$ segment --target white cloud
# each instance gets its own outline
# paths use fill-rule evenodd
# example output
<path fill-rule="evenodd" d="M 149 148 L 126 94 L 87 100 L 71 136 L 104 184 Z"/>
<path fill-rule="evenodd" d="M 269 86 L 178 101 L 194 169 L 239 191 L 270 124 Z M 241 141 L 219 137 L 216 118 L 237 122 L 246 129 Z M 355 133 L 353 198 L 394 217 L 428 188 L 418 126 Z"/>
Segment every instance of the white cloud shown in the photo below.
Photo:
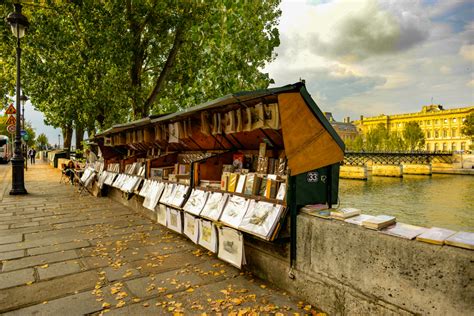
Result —
<path fill-rule="evenodd" d="M 460 47 L 459 53 L 463 58 L 469 61 L 474 61 L 474 44 L 470 44 L 472 45 L 464 45 Z"/>

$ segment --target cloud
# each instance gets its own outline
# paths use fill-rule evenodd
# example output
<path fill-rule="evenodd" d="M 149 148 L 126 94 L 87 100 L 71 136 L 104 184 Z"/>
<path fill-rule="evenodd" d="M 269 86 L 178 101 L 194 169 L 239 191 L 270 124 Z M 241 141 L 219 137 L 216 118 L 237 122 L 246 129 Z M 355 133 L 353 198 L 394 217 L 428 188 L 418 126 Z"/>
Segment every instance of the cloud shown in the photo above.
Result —
<path fill-rule="evenodd" d="M 459 53 L 463 58 L 469 61 L 474 61 L 474 45 L 472 44 L 470 45 L 464 45 L 460 47 Z"/>
<path fill-rule="evenodd" d="M 337 59 L 344 62 L 354 62 L 375 56 L 393 53 L 406 50 L 426 40 L 429 35 L 429 21 L 421 10 L 409 10 L 413 5 L 399 1 L 393 2 L 388 1 L 380 3 L 374 0 L 368 0 L 348 1 L 340 0 L 329 3 L 325 3 L 306 7 L 297 20 L 297 28 L 291 30 L 291 37 L 298 39 L 290 47 L 310 50 L 315 54 Z M 297 7 L 289 7 L 288 10 L 295 10 Z M 305 35 L 301 34 L 301 30 L 305 30 Z"/>

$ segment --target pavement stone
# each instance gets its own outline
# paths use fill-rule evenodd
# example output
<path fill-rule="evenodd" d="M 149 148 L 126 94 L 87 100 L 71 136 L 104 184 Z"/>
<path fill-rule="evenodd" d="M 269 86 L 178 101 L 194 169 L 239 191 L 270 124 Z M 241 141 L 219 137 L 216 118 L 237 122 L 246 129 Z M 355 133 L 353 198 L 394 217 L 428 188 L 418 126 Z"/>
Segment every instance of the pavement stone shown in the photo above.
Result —
<path fill-rule="evenodd" d="M 15 286 L 22 285 L 35 280 L 34 275 L 34 269 L 30 268 L 26 269 L 14 271 L 10 272 L 0 273 L 0 290 L 1 290 Z"/>
<path fill-rule="evenodd" d="M 72 294 L 86 290 L 93 289 L 98 279 L 98 274 L 94 271 L 87 271 L 85 272 L 79 273 L 40 282 L 36 282 L 30 285 L 10 288 L 0 291 L 0 313 L 9 311 L 21 308 L 27 305 L 31 305 L 40 303 L 64 296 L 68 294 Z"/>
<path fill-rule="evenodd" d="M 0 254 L 0 261 L 9 260 L 24 257 L 25 255 L 25 251 L 23 250 L 14 250 L 16 251 L 2 252 Z"/>
<path fill-rule="evenodd" d="M 23 234 L 16 234 L 12 235 L 0 236 L 0 245 L 14 243 L 21 242 L 23 239 Z"/>
<path fill-rule="evenodd" d="M 76 241 L 70 242 L 52 245 L 33 248 L 27 249 L 28 256 L 29 255 L 36 255 L 49 253 L 73 249 L 81 249 L 89 246 L 90 245 L 88 241 L 82 240 L 78 240 Z"/>
<path fill-rule="evenodd" d="M 81 315 L 90 314 L 102 310 L 102 303 L 97 301 L 94 296 L 88 291 L 86 292 L 80 293 L 68 296 L 43 303 L 20 309 L 3 314 L 6 315 L 16 315 L 20 316 L 27 315 L 66 315 L 70 316 L 75 315 Z"/>
<path fill-rule="evenodd" d="M 13 260 L 4 262 L 3 267 L 3 271 L 7 271 L 16 270 L 27 267 L 30 267 L 47 264 L 55 262 L 63 261 L 76 258 L 78 257 L 74 250 L 68 250 L 68 251 L 52 253 L 34 256 L 25 257 L 20 259 Z"/>
<path fill-rule="evenodd" d="M 81 267 L 78 261 L 64 261 L 66 262 L 61 262 L 50 264 L 46 267 L 38 267 L 37 269 L 40 280 L 43 280 L 59 276 L 75 273 L 81 271 Z"/>

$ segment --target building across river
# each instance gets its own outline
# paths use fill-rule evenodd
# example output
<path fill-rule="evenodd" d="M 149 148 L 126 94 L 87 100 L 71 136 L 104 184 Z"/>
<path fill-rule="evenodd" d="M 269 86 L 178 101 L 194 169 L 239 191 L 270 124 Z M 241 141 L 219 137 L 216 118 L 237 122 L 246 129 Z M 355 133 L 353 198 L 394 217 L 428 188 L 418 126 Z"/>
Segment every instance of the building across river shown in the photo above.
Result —
<path fill-rule="evenodd" d="M 462 134 L 461 128 L 468 115 L 474 112 L 474 106 L 454 109 L 445 109 L 440 105 L 428 105 L 422 107 L 421 112 L 403 114 L 389 115 L 382 115 L 364 118 L 362 115 L 360 119 L 353 122 L 359 132 L 364 135 L 370 130 L 381 124 L 385 126 L 389 132 L 395 132 L 402 133 L 407 123 L 413 121 L 417 122 L 425 134 L 425 149 L 428 151 L 451 151 L 468 150 L 472 142 L 470 138 Z"/>

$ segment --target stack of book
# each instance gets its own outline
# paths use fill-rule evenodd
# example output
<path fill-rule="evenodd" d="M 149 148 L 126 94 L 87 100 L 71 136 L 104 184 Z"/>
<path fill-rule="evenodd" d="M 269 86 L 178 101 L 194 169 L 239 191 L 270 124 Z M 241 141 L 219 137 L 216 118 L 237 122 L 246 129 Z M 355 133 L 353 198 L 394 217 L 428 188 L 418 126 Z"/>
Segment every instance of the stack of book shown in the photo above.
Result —
<path fill-rule="evenodd" d="M 332 211 L 330 214 L 332 219 L 344 220 L 348 218 L 356 216 L 361 214 L 361 212 L 359 209 L 353 208 L 343 208 Z"/>
<path fill-rule="evenodd" d="M 395 224 L 396 220 L 397 219 L 393 216 L 385 215 L 379 215 L 369 219 L 365 220 L 362 222 L 362 226 L 373 230 L 380 230 L 391 225 Z"/>
<path fill-rule="evenodd" d="M 300 211 L 309 215 L 310 215 L 322 218 L 329 219 L 330 217 L 330 210 L 329 210 L 327 205 L 325 204 L 314 204 L 312 205 L 307 205 L 300 209 Z"/>
<path fill-rule="evenodd" d="M 429 229 L 426 228 L 412 225 L 401 223 L 394 223 L 396 224 L 389 227 L 388 227 L 382 231 L 382 233 L 411 240 L 412 239 L 425 232 Z"/>

